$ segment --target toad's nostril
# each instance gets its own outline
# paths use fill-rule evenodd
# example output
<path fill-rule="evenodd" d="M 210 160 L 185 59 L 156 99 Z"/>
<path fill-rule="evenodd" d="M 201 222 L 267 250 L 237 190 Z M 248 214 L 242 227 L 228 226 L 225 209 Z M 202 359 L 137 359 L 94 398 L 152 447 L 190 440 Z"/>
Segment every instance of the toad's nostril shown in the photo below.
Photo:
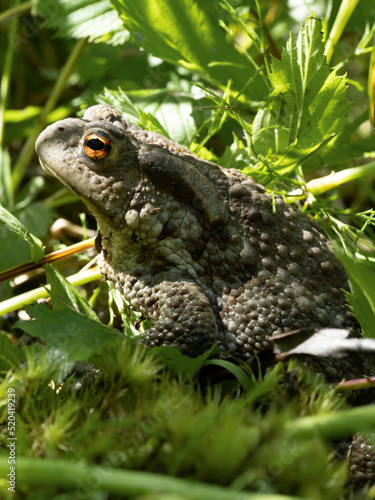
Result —
<path fill-rule="evenodd" d="M 61 126 L 59 126 L 58 129 L 60 131 L 64 131 L 65 129 L 65 127 Z"/>

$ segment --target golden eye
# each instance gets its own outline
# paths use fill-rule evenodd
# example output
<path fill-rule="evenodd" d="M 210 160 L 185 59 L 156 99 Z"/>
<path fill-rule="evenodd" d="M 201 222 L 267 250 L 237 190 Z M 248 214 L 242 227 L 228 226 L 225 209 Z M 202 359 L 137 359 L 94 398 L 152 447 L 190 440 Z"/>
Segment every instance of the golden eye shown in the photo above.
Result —
<path fill-rule="evenodd" d="M 111 140 L 109 136 L 103 132 L 98 131 L 98 132 L 89 133 L 84 140 L 84 150 L 87 157 L 93 160 L 100 160 L 105 158 L 109 153 L 111 149 Z"/>

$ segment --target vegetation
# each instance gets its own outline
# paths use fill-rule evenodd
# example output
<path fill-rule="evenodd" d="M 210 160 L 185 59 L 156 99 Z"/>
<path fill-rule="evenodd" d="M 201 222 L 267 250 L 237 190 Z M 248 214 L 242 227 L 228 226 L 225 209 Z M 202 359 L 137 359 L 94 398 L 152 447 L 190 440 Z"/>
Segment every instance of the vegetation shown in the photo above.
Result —
<path fill-rule="evenodd" d="M 79 269 L 93 258 L 95 222 L 75 196 L 41 171 L 34 153 L 35 139 L 47 124 L 74 114 L 95 103 L 111 103 L 134 123 L 167 136 L 220 165 L 239 168 L 266 186 L 270 193 L 278 193 L 323 226 L 348 272 L 352 293 L 347 298 L 366 336 L 375 337 L 375 266 L 374 213 L 375 143 L 373 134 L 375 99 L 375 8 L 372 0 L 337 1 L 298 2 L 226 0 L 215 2 L 192 0 L 35 0 L 27 3 L 0 1 L 1 6 L 0 193 L 1 311 L 0 360 L 0 485 L 2 498 L 45 499 L 197 498 L 298 499 L 375 498 L 375 489 L 367 484 L 360 493 L 347 486 L 348 465 L 331 451 L 330 441 L 375 428 L 373 407 L 348 408 L 344 398 L 320 378 L 290 362 L 255 371 L 215 358 L 215 348 L 198 359 L 189 359 L 172 348 L 144 350 L 132 338 L 143 329 L 120 295 L 103 281 L 93 264 L 78 275 Z M 9 423 L 13 410 L 16 417 L 16 495 L 9 490 Z M 15 409 L 7 403 L 15 394 Z M 81 363 L 91 363 L 90 372 Z"/>

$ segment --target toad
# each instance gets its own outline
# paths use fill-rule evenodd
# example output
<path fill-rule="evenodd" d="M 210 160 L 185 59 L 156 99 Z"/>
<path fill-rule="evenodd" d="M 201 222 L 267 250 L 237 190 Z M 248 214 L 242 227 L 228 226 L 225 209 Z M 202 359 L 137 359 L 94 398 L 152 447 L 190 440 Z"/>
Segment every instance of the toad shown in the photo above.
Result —
<path fill-rule="evenodd" d="M 116 109 L 108 105 L 97 105 L 87 109 L 82 119 L 68 118 L 47 127 L 37 140 L 36 150 L 43 168 L 56 177 L 80 198 L 96 218 L 100 231 L 98 242 L 101 273 L 120 289 L 128 303 L 152 322 L 153 326 L 145 332 L 144 342 L 148 345 L 171 345 L 190 355 L 200 354 L 217 342 L 234 357 L 246 359 L 269 347 L 273 335 L 298 329 L 327 327 L 348 329 L 353 336 L 360 329 L 347 306 L 343 290 L 347 288 L 347 279 L 343 267 L 333 254 L 329 242 L 319 227 L 309 219 L 284 202 L 281 196 L 271 197 L 264 188 L 236 169 L 226 169 L 200 158 L 184 147 L 156 133 L 146 131 L 126 121 Z M 317 359 L 311 363 L 332 380 L 362 375 L 366 370 L 352 359 Z"/>

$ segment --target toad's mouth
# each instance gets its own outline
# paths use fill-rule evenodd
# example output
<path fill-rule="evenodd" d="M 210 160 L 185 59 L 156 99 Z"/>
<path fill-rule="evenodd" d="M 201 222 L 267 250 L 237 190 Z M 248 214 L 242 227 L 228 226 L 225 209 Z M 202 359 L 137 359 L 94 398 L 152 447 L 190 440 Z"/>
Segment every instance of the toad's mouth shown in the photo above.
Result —
<path fill-rule="evenodd" d="M 54 171 L 50 168 L 48 164 L 41 159 L 39 157 L 39 160 L 40 164 L 45 172 L 55 177 L 58 177 Z M 60 178 L 59 179 L 60 181 Z"/>
<path fill-rule="evenodd" d="M 74 187 L 73 185 L 68 183 L 64 177 L 60 176 L 57 172 L 57 171 L 51 168 L 45 161 L 40 158 L 39 159 L 40 163 L 44 171 L 50 175 L 56 178 L 63 184 L 71 191 L 75 193 L 78 197 L 82 198 L 79 193 Z"/>
<path fill-rule="evenodd" d="M 94 216 L 99 217 L 108 224 L 113 225 L 114 219 L 113 215 L 107 212 L 103 208 L 98 214 L 98 211 L 95 203 L 88 198 L 88 197 L 83 195 L 81 191 L 75 188 L 73 184 L 68 182 L 64 177 L 59 175 L 57 171 L 52 168 L 43 160 L 39 158 L 40 163 L 44 171 L 48 174 L 58 179 L 67 189 L 75 194 L 88 208 L 90 212 L 94 214 Z"/>

